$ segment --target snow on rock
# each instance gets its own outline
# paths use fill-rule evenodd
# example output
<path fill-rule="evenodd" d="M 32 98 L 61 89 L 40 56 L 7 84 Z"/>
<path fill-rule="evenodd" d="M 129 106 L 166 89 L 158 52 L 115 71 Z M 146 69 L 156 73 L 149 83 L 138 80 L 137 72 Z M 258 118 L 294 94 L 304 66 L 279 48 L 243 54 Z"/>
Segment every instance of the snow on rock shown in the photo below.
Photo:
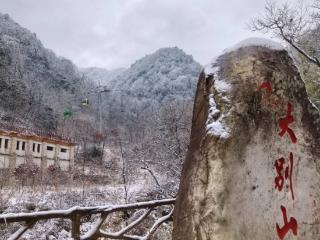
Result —
<path fill-rule="evenodd" d="M 207 133 L 217 137 L 223 138 L 227 138 L 230 136 L 229 131 L 229 129 L 225 126 L 223 121 L 224 117 L 224 116 L 222 113 L 217 119 L 217 115 L 221 112 L 220 111 L 217 107 L 216 103 L 214 99 L 213 94 L 210 94 L 209 97 L 209 112 L 206 126 L 207 132 Z"/>
<path fill-rule="evenodd" d="M 217 58 L 215 58 L 211 60 L 210 63 L 205 66 L 203 70 L 206 76 L 208 76 L 212 75 L 216 72 L 217 72 L 216 66 L 215 68 L 214 66 L 216 62 Z"/>
<path fill-rule="evenodd" d="M 224 53 L 226 53 L 238 50 L 238 49 L 251 46 L 257 46 L 266 47 L 270 49 L 275 50 L 281 51 L 282 50 L 286 50 L 284 46 L 283 47 L 280 43 L 270 40 L 271 39 L 259 38 L 247 38 L 234 45 L 233 47 L 228 48 L 224 50 Z"/>
<path fill-rule="evenodd" d="M 230 135 L 226 126 L 224 126 L 223 121 L 224 116 L 222 113 L 219 118 L 220 111 L 217 107 L 213 94 L 209 94 L 209 112 L 206 127 L 208 135 L 209 134 L 219 137 L 224 138 L 228 138 Z M 214 59 L 213 62 L 205 66 L 204 70 L 203 70 L 206 76 L 206 77 L 211 76 L 213 76 L 213 85 L 219 96 L 223 98 L 225 102 L 229 102 L 229 100 L 227 96 L 221 96 L 224 95 L 231 90 L 231 84 L 226 81 L 219 76 L 220 67 L 216 66 L 216 59 Z"/>
<path fill-rule="evenodd" d="M 222 117 L 218 119 L 218 120 L 211 123 L 207 124 L 207 129 L 208 133 L 214 135 L 214 136 L 218 136 L 222 138 L 228 138 L 230 135 L 223 123 L 220 121 L 224 118 Z"/>
<path fill-rule="evenodd" d="M 217 116 L 220 112 L 216 105 L 215 101 L 212 94 L 210 94 L 209 99 L 209 105 L 210 107 L 206 127 L 208 135 L 209 134 L 223 138 L 228 138 L 230 135 L 227 127 L 223 123 L 224 114 L 221 114 L 217 119 Z M 219 75 L 220 69 L 217 62 L 217 56 L 209 64 L 204 67 L 203 71 L 207 79 L 208 76 L 213 76 L 213 86 L 216 91 L 221 98 L 227 103 L 229 102 L 229 97 L 224 95 L 230 91 L 232 87 L 230 83 L 224 79 Z M 286 50 L 281 44 L 268 39 L 260 38 L 249 38 L 240 42 L 234 46 L 225 50 L 224 54 L 231 52 L 244 47 L 255 46 L 259 46 L 266 47 L 273 50 Z"/>
<path fill-rule="evenodd" d="M 252 37 L 254 38 L 248 38 L 243 40 L 239 42 L 233 46 L 224 50 L 222 54 L 223 54 L 238 50 L 238 49 L 251 46 L 257 46 L 266 47 L 270 49 L 275 50 L 281 51 L 282 50 L 286 50 L 285 46 L 284 46 L 277 42 L 273 41 L 269 39 L 261 38 L 256 38 Z M 210 63 L 205 66 L 203 70 L 206 76 L 208 76 L 212 75 L 216 72 L 217 72 L 216 62 L 218 57 L 214 57 L 210 62 Z"/>
<path fill-rule="evenodd" d="M 218 78 L 214 80 L 214 86 L 217 91 L 221 93 L 228 92 L 231 90 L 231 85 L 227 82 L 224 80 Z"/>
<path fill-rule="evenodd" d="M 220 113 L 220 112 L 217 108 L 215 101 L 212 94 L 210 94 L 209 99 L 209 107 L 210 105 L 209 112 L 209 116 L 213 117 L 214 116 L 218 113 Z"/>
<path fill-rule="evenodd" d="M 214 62 L 211 63 L 205 66 L 204 71 L 206 77 L 209 76 L 213 76 L 214 84 L 215 89 L 219 92 L 222 93 L 227 92 L 231 90 L 231 85 L 226 81 L 217 76 L 220 68 L 215 66 L 216 63 Z"/>
<path fill-rule="evenodd" d="M 209 94 L 209 112 L 207 121 L 206 125 L 207 133 L 219 137 L 224 138 L 228 138 L 230 135 L 226 126 L 224 126 L 223 121 L 224 115 L 220 114 L 220 110 L 217 107 L 213 94 Z M 216 66 L 216 59 L 214 59 L 213 62 L 205 66 L 204 71 L 206 77 L 213 76 L 213 86 L 215 90 L 216 90 L 218 94 L 225 102 L 229 102 L 228 96 L 223 96 L 231 90 L 231 84 L 226 81 L 227 80 L 222 79 L 219 75 L 220 68 Z"/>

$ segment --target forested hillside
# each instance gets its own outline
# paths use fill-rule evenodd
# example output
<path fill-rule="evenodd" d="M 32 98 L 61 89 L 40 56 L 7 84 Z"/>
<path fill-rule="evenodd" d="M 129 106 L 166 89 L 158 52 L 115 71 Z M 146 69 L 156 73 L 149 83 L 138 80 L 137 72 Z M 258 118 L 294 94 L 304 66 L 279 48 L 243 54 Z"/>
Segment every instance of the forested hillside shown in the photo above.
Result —
<path fill-rule="evenodd" d="M 85 81 L 82 75 L 71 61 L 62 57 L 58 57 L 50 50 L 45 48 L 35 34 L 24 28 L 15 22 L 6 14 L 0 14 L 0 98 L 1 102 L 0 107 L 1 119 L 10 123 L 14 122 L 18 124 L 22 124 L 26 126 L 50 129 L 55 129 L 57 125 L 57 120 L 62 116 L 63 110 L 66 106 L 70 106 L 76 103 L 81 96 L 81 92 L 85 89 Z"/>

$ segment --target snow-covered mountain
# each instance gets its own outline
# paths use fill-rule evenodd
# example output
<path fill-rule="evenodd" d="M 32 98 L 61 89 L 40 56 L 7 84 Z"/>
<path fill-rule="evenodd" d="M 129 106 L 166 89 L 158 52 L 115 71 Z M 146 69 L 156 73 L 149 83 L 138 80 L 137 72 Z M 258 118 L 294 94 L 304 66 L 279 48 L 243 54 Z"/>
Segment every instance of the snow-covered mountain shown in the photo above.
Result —
<path fill-rule="evenodd" d="M 174 101 L 180 101 L 192 103 L 196 88 L 197 80 L 202 67 L 195 61 L 191 55 L 187 55 L 184 51 L 176 47 L 162 48 L 153 53 L 146 56 L 135 62 L 127 69 L 118 71 L 110 78 L 110 71 L 98 69 L 86 72 L 87 77 L 96 82 L 104 82 L 110 90 L 110 92 L 103 94 L 103 111 L 106 117 L 108 123 L 115 122 L 115 124 L 130 122 L 134 119 L 138 122 L 137 117 L 142 115 L 151 109 L 157 109 L 167 103 Z"/>
<path fill-rule="evenodd" d="M 127 69 L 123 68 L 120 68 L 112 70 L 108 70 L 103 68 L 91 67 L 89 68 L 83 68 L 79 70 L 83 73 L 90 79 L 98 85 L 110 87 L 112 87 L 112 85 L 117 77 L 121 74 Z"/>
<path fill-rule="evenodd" d="M 179 97 L 190 97 L 194 95 L 197 79 L 201 69 L 200 64 L 195 61 L 191 55 L 187 55 L 184 51 L 176 47 L 170 48 L 162 48 L 153 53 L 146 56 L 138 60 L 127 69 L 122 68 L 110 71 L 102 68 L 92 68 L 82 69 L 82 72 L 89 78 L 95 82 L 108 87 L 116 93 L 122 91 L 122 94 L 140 99 L 145 98 L 155 99 L 160 102 L 170 97 L 178 98 Z"/>
<path fill-rule="evenodd" d="M 200 64 L 194 61 L 193 57 L 191 55 L 187 55 L 184 51 L 176 47 L 171 48 L 162 48 L 152 54 L 146 56 L 132 64 L 130 68 L 117 77 L 113 88 L 124 90 L 129 95 L 140 98 L 150 98 L 158 100 L 160 102 L 164 101 L 171 97 L 177 98 L 180 97 L 193 97 L 195 90 L 197 81 L 201 68 Z"/>
<path fill-rule="evenodd" d="M 54 128 L 57 117 L 63 110 L 64 107 L 73 103 L 75 96 L 80 95 L 84 88 L 84 82 L 83 77 L 74 64 L 70 60 L 56 56 L 51 50 L 45 48 L 35 34 L 24 28 L 15 22 L 6 14 L 0 14 L 0 101 L 1 99 L 0 109 L 1 119 L 11 122 L 23 120 L 24 125 L 30 124 L 39 127 L 50 128 Z"/>

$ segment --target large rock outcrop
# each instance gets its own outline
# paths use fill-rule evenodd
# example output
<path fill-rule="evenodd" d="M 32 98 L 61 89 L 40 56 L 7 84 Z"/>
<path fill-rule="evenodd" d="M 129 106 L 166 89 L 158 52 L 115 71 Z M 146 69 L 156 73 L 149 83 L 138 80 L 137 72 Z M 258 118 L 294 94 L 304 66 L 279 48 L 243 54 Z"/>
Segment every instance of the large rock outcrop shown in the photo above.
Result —
<path fill-rule="evenodd" d="M 194 106 L 191 140 L 183 170 L 175 211 L 173 240 L 230 240 L 319 239 L 320 233 L 320 146 L 320 118 L 318 109 L 309 101 L 304 84 L 292 60 L 286 51 L 273 43 L 250 40 L 242 43 L 235 48 L 227 51 L 204 69 L 200 76 Z"/>

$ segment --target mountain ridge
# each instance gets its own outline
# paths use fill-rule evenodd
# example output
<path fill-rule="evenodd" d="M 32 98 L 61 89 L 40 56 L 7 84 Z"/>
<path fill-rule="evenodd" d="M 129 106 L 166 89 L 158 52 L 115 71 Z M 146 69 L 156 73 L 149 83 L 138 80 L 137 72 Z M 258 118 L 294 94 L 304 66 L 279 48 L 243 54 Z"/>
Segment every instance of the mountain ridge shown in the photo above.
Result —
<path fill-rule="evenodd" d="M 78 67 L 69 60 L 63 57 L 58 57 L 52 50 L 45 48 L 36 35 L 11 19 L 9 15 L 0 13 L 0 88 L 0 100 L 4 100 L 0 106 L 0 120 L 17 121 L 21 124 L 50 129 L 55 129 L 59 121 L 63 121 L 63 109 L 78 109 L 77 115 L 88 114 L 85 118 L 94 121 L 93 116 L 97 115 L 98 104 L 96 96 L 91 96 L 87 93 L 99 85 L 106 85 L 111 92 L 102 96 L 102 108 L 105 119 L 114 117 L 116 122 L 123 118 L 123 111 L 128 115 L 143 111 L 149 107 L 156 108 L 160 105 L 173 100 L 192 101 L 195 93 L 197 78 L 202 68 L 192 57 L 177 47 L 168 47 L 162 48 L 137 60 L 127 69 L 122 68 L 114 70 L 108 70 L 94 67 L 82 69 Z M 80 103 L 83 98 L 90 98 L 90 106 L 78 112 Z"/>
<path fill-rule="evenodd" d="M 83 77 L 74 64 L 69 60 L 65 58 L 57 56 L 52 50 L 45 48 L 41 42 L 34 33 L 16 23 L 9 15 L 0 13 L 0 86 L 2 87 L 0 91 L 0 98 L 3 102 L 0 106 L 1 120 L 12 122 L 19 122 L 22 124 L 34 126 L 41 128 L 54 129 L 60 116 L 66 102 L 72 103 L 76 95 L 80 95 L 81 89 L 85 85 Z"/>

